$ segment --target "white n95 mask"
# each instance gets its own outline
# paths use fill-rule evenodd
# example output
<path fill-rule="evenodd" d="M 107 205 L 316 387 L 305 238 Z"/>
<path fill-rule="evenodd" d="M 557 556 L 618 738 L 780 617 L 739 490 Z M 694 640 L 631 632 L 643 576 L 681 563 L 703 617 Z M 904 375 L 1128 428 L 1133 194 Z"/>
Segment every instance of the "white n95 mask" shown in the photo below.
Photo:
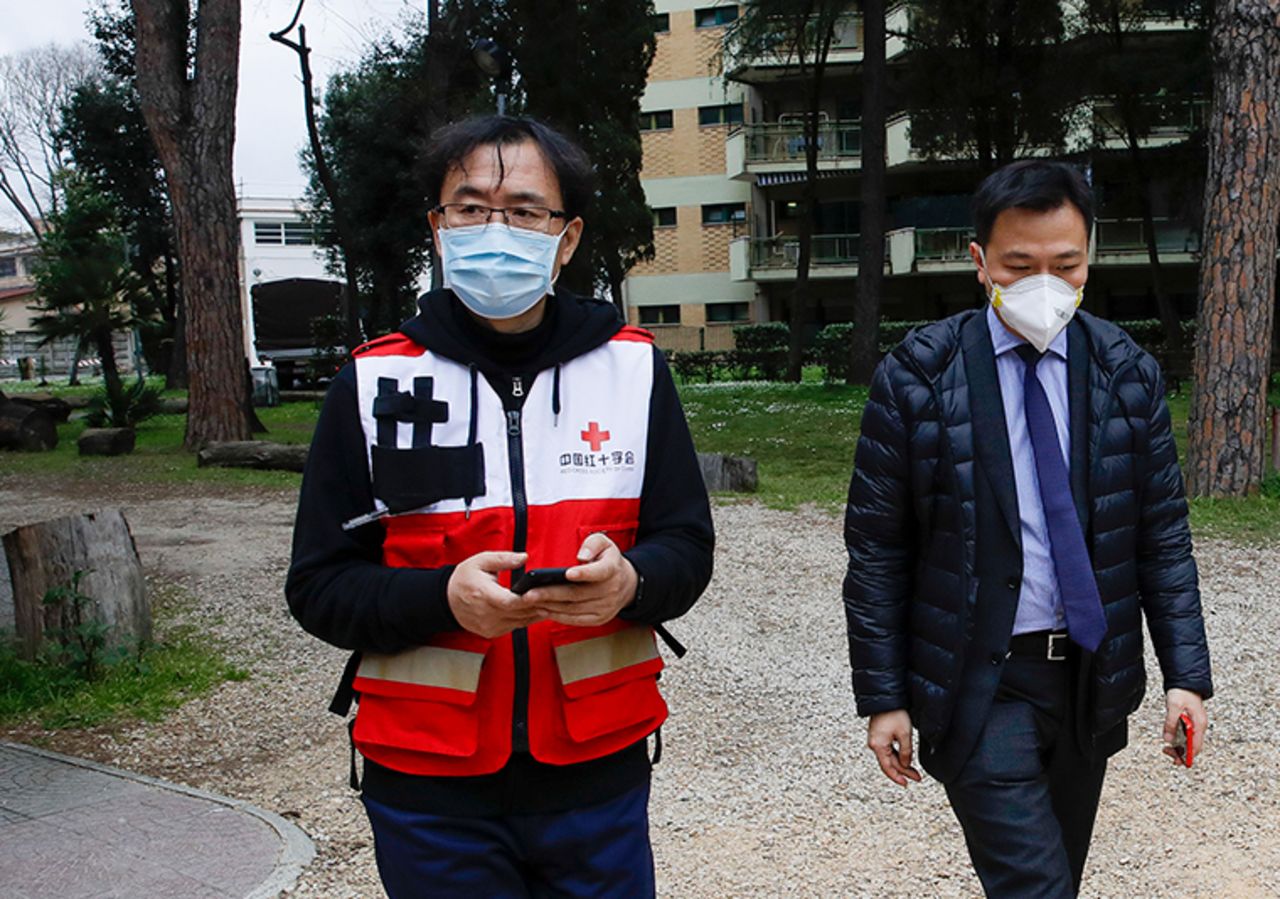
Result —
<path fill-rule="evenodd" d="M 988 299 L 1006 325 L 1023 337 L 1041 353 L 1046 352 L 1053 341 L 1070 322 L 1083 299 L 1083 287 L 1077 288 L 1061 278 L 1047 273 L 1026 276 L 1006 286 L 997 285 L 990 275 L 984 252 L 979 248 L 989 290 Z"/>
<path fill-rule="evenodd" d="M 527 312 L 545 295 L 553 293 L 553 273 L 561 236 L 512 227 L 498 223 L 439 229 L 442 260 L 443 286 L 451 289 L 467 309 L 481 317 L 493 320 L 509 319 Z"/>

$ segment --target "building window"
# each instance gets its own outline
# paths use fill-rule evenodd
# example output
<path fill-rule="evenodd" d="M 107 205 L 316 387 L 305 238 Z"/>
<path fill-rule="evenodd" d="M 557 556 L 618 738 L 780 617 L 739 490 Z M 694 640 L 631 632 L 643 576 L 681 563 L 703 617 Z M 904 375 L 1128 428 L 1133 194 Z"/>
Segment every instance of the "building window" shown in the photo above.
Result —
<path fill-rule="evenodd" d="M 0 277 L 15 277 L 17 274 L 17 257 L 11 256 L 0 257 Z"/>
<path fill-rule="evenodd" d="M 316 244 L 314 228 L 307 222 L 254 222 L 254 242 L 258 245 L 281 246 L 312 246 Z"/>
<path fill-rule="evenodd" d="M 702 225 L 715 225 L 742 222 L 746 220 L 745 203 L 731 203 L 729 204 L 711 204 L 702 206 Z"/>
<path fill-rule="evenodd" d="M 697 28 L 711 28 L 726 25 L 738 19 L 738 6 L 734 4 L 699 8 L 695 9 L 695 22 Z"/>
<path fill-rule="evenodd" d="M 749 304 L 745 302 L 721 302 L 719 303 L 707 303 L 706 308 L 706 319 L 708 323 L 740 323 L 749 321 Z"/>
<path fill-rule="evenodd" d="M 655 228 L 664 228 L 676 226 L 677 221 L 676 207 L 652 207 L 653 217 L 653 224 Z"/>
<path fill-rule="evenodd" d="M 673 129 L 673 112 L 669 109 L 649 112 L 641 112 L 640 117 L 640 131 L 665 130 Z"/>
<path fill-rule="evenodd" d="M 639 307 L 640 324 L 647 326 L 680 325 L 680 306 L 675 304 L 670 305 L 643 306 Z"/>
<path fill-rule="evenodd" d="M 725 105 L 703 106 L 698 108 L 699 126 L 713 126 L 731 124 L 742 124 L 744 120 L 744 109 L 742 104 L 729 104 Z"/>
<path fill-rule="evenodd" d="M 670 31 L 670 18 L 668 13 L 662 13 L 658 14 L 654 14 L 651 19 L 655 33 L 666 33 Z"/>

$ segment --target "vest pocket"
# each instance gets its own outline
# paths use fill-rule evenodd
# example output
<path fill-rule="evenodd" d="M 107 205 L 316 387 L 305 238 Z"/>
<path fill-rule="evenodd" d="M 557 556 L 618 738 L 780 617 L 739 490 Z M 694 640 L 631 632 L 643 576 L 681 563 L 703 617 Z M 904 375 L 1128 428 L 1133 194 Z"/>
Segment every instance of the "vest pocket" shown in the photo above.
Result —
<path fill-rule="evenodd" d="M 638 521 L 630 521 L 589 525 L 580 525 L 577 530 L 578 546 L 592 533 L 603 533 L 618 546 L 620 551 L 624 551 L 634 546 L 638 527 Z"/>
<path fill-rule="evenodd" d="M 582 743 L 638 725 L 657 724 L 666 717 L 667 708 L 656 687 L 656 676 L 664 666 L 651 627 L 616 623 L 594 628 L 573 628 L 551 634 L 551 642 L 564 696 L 564 713 L 566 729 L 573 742 Z"/>
<path fill-rule="evenodd" d="M 364 654 L 354 685 L 360 696 L 354 735 L 357 746 L 369 744 L 450 756 L 468 757 L 477 753 L 480 715 L 475 703 L 489 641 L 466 635 L 451 635 L 451 646 L 429 645 L 392 655 Z"/>

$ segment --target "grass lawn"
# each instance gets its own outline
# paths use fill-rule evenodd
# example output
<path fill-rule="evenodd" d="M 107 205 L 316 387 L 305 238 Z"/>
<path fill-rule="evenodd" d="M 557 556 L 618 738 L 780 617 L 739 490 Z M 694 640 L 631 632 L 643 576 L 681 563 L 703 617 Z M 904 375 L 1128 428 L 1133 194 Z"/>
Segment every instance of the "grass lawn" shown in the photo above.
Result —
<path fill-rule="evenodd" d="M 759 462 L 759 499 L 774 508 L 792 508 L 807 502 L 835 512 L 843 506 L 867 388 L 822 384 L 816 369 L 808 369 L 801 384 L 713 382 L 681 384 L 680 391 L 694 439 L 699 450 L 751 456 Z M 185 416 L 166 414 L 139 426 L 137 448 L 131 456 L 112 458 L 79 458 L 75 441 L 84 424 L 74 420 L 60 427 L 60 446 L 50 454 L 0 454 L 0 472 L 38 478 L 47 475 L 73 480 L 109 480 L 118 484 L 191 482 L 296 488 L 300 479 L 296 473 L 197 468 L 194 456 L 181 449 Z M 1260 496 L 1244 500 L 1196 500 L 1191 503 L 1191 520 L 1197 535 L 1257 540 L 1275 539 L 1280 533 L 1280 476 L 1270 476 Z M 292 443 L 309 441 L 319 406 L 313 401 L 257 410 L 268 430 L 261 439 Z M 1169 396 L 1180 452 L 1185 458 L 1188 392 Z"/>

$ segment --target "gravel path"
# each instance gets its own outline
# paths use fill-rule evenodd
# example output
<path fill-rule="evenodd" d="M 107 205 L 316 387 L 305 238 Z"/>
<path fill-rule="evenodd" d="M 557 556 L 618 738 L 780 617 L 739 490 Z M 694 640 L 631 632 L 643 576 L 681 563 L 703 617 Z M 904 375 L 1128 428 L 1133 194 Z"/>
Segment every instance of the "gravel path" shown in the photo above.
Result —
<path fill-rule="evenodd" d="M 839 588 L 844 556 L 838 519 L 815 511 L 775 512 L 751 503 L 723 503 L 716 508 L 719 543 L 716 578 L 700 604 L 672 629 L 691 649 L 662 682 L 674 715 L 664 730 L 665 758 L 656 770 L 652 821 L 661 895 L 668 897 L 967 897 L 981 894 L 941 787 L 930 781 L 903 791 L 883 779 L 863 745 L 864 727 L 852 714 Z M 189 703 L 160 724 L 52 735 L 32 728 L 0 730 L 0 735 L 247 800 L 297 821 L 316 841 L 317 857 L 293 891 L 296 896 L 380 897 L 367 828 L 358 800 L 348 788 L 345 728 L 324 710 L 345 655 L 305 635 L 287 614 L 281 591 L 289 547 L 294 497 L 277 492 L 214 491 L 207 487 L 87 493 L 77 484 L 74 498 L 0 478 L 0 532 L 23 522 L 115 504 L 124 506 L 148 571 L 176 620 L 194 624 L 223 641 L 251 678 Z M 1112 761 L 1083 895 L 1095 897 L 1280 897 L 1280 742 L 1276 726 L 1280 679 L 1280 549 L 1207 542 L 1199 546 L 1218 696 L 1210 705 L 1213 743 L 1192 773 L 1176 769 L 1159 755 L 1160 702 L 1152 696 L 1132 719 L 1131 745 Z"/>

